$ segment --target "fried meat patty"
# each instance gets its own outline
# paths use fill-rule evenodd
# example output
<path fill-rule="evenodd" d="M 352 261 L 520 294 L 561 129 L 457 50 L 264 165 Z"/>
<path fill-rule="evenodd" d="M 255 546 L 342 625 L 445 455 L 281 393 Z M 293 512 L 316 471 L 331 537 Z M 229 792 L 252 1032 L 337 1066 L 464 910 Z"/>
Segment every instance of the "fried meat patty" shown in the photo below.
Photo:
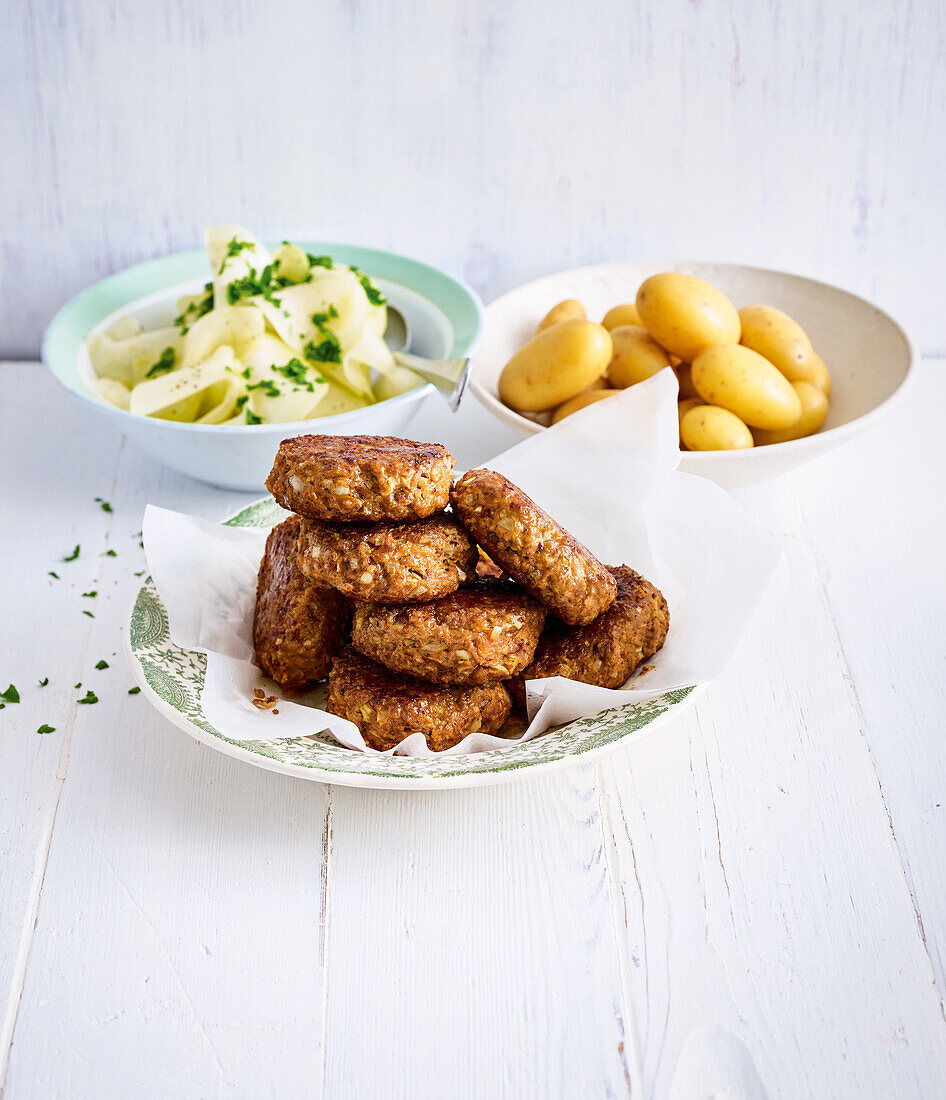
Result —
<path fill-rule="evenodd" d="M 521 706 L 525 700 L 524 681 L 559 676 L 608 688 L 621 688 L 641 662 L 661 649 L 668 633 L 670 616 L 666 600 L 656 587 L 626 565 L 609 569 L 617 584 L 617 597 L 609 609 L 591 624 L 572 628 L 550 616 L 538 644 L 533 661 L 521 675 L 507 684 L 514 699 Z"/>
<path fill-rule="evenodd" d="M 522 671 L 532 659 L 546 615 L 545 609 L 522 589 L 507 581 L 479 580 L 433 602 L 396 606 L 368 603 L 357 604 L 352 627 L 352 644 L 356 650 L 395 671 L 436 683 L 479 685 L 507 679 Z"/>
<path fill-rule="evenodd" d="M 439 751 L 452 747 L 472 732 L 495 733 L 502 727 L 512 707 L 509 694 L 501 683 L 478 686 L 436 685 L 391 672 L 348 646 L 334 659 L 329 677 L 327 710 L 356 724 L 369 747 L 382 751 L 396 746 L 410 733 L 421 732 L 432 750 Z"/>
<path fill-rule="evenodd" d="M 309 684 L 326 676 L 333 656 L 340 649 L 351 611 L 351 603 L 333 589 L 314 585 L 302 573 L 297 565 L 296 556 L 301 520 L 299 516 L 292 516 L 271 530 L 268 536 L 259 572 L 253 624 L 253 640 L 257 666 L 289 693 L 301 691 Z"/>
<path fill-rule="evenodd" d="M 404 521 L 424 518 L 444 509 L 448 502 L 454 463 L 453 458 L 443 446 L 392 437 L 307 435 L 282 440 L 266 485 L 276 501 L 286 509 L 311 518 L 339 522 L 362 521 Z"/>
<path fill-rule="evenodd" d="M 594 555 L 516 486 L 501 474 L 484 469 L 465 472 L 453 489 L 452 502 L 458 518 L 496 563 L 528 591 L 566 623 L 576 625 L 588 624 L 609 607 L 615 598 L 616 584 L 610 572 Z"/>
<path fill-rule="evenodd" d="M 410 523 L 340 524 L 308 519 L 303 520 L 299 545 L 299 566 L 312 583 L 330 585 L 353 599 L 383 603 L 404 603 L 431 600 L 455 591 L 475 570 L 478 552 L 475 544 L 461 525 L 449 515 L 440 515 Z"/>

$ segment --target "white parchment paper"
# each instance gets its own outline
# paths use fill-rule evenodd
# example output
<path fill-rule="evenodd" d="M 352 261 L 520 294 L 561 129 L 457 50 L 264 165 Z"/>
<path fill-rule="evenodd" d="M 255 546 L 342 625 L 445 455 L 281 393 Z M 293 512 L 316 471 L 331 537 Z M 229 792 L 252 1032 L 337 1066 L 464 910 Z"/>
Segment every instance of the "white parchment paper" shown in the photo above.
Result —
<path fill-rule="evenodd" d="M 677 384 L 667 369 L 611 399 L 594 405 L 508 450 L 485 465 L 506 475 L 609 565 L 627 564 L 657 585 L 667 598 L 672 622 L 666 644 L 647 664 L 655 667 L 619 690 L 602 689 L 557 677 L 531 681 L 526 688 L 531 724 L 518 740 L 528 740 L 552 726 L 673 688 L 706 682 L 718 675 L 734 650 L 779 562 L 780 552 L 775 543 L 714 482 L 678 472 Z M 254 687 L 280 694 L 252 663 L 251 632 L 257 573 L 267 531 L 228 527 L 148 505 L 142 530 L 150 572 L 169 616 L 171 638 L 178 646 L 207 653 L 207 668 L 201 702 L 207 720 L 234 741 L 331 734 L 349 748 L 371 752 L 354 724 L 299 701 L 280 700 L 278 717 L 251 706 Z M 447 752 L 455 754 L 502 748 L 518 741 L 476 733 Z M 407 755 L 430 755 L 425 739 L 418 732 L 390 751 Z"/>

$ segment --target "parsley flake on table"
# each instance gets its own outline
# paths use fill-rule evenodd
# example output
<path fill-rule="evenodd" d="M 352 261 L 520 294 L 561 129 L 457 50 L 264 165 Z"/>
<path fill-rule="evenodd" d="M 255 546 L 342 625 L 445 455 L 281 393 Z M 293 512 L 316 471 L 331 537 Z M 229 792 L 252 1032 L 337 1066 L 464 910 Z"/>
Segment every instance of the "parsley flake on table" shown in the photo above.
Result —
<path fill-rule="evenodd" d="M 102 511 L 109 513 L 113 513 L 113 508 L 109 502 L 100 497 L 96 497 L 95 501 L 100 504 Z"/>
<path fill-rule="evenodd" d="M 174 366 L 176 358 L 176 354 L 173 347 L 169 346 L 162 351 L 158 361 L 149 368 L 144 375 L 145 379 L 149 379 L 172 370 Z M 103 510 L 107 511 L 111 511 L 111 506 L 105 507 L 105 503 L 103 503 Z"/>
<path fill-rule="evenodd" d="M 145 571 L 143 570 L 141 571 L 135 572 L 133 575 L 136 577 L 140 577 L 144 575 Z"/>
<path fill-rule="evenodd" d="M 95 667 L 97 670 L 101 670 L 109 668 L 108 664 L 103 658 L 96 663 Z"/>
<path fill-rule="evenodd" d="M 83 683 L 79 682 L 74 685 L 75 690 L 81 689 Z"/>
<path fill-rule="evenodd" d="M 117 553 L 114 549 L 110 549 L 106 551 L 106 556 L 113 557 L 117 557 Z"/>
<path fill-rule="evenodd" d="M 93 613 L 91 611 L 85 610 L 81 613 L 86 616 L 91 618 L 95 617 Z"/>
<path fill-rule="evenodd" d="M 60 579 L 60 578 L 59 574 L 53 571 L 49 571 L 47 575 L 55 579 Z"/>
<path fill-rule="evenodd" d="M 79 557 L 81 548 L 80 544 L 76 544 L 76 545 L 72 553 L 62 559 L 65 562 L 70 562 L 75 560 Z"/>
<path fill-rule="evenodd" d="M 55 732 L 56 727 L 47 724 L 43 724 L 37 728 L 37 734 L 47 734 Z"/>
<path fill-rule="evenodd" d="M 0 692 L 0 697 L 4 702 L 6 704 L 15 704 L 20 702 L 20 696 L 16 687 L 11 683 L 4 692 Z"/>
<path fill-rule="evenodd" d="M 128 694 L 131 695 L 135 695 L 139 694 L 141 690 L 140 687 L 137 686 L 129 689 Z"/>
<path fill-rule="evenodd" d="M 49 677 L 45 677 L 39 680 L 38 683 L 40 687 L 46 687 L 49 683 Z"/>
<path fill-rule="evenodd" d="M 82 595 L 85 598 L 95 598 L 98 594 L 96 590 L 92 590 L 87 592 L 83 592 Z"/>
<path fill-rule="evenodd" d="M 89 705 L 97 703 L 100 700 L 90 688 L 84 697 L 78 700 L 77 703 L 81 705 Z"/>

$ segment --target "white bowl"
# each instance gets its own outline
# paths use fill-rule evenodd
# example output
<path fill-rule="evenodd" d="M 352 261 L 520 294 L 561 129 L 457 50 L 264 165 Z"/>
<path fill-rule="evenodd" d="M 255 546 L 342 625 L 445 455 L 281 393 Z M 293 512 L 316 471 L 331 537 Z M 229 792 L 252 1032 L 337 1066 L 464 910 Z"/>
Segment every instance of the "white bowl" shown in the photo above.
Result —
<path fill-rule="evenodd" d="M 89 384 L 94 375 L 83 343 L 88 333 L 108 328 L 119 316 L 134 314 L 148 327 L 172 322 L 178 297 L 201 290 L 206 279 L 206 253 L 193 250 L 135 266 L 98 283 L 70 301 L 59 311 L 44 335 L 42 358 L 59 382 L 101 414 L 116 422 L 138 446 L 166 465 L 205 482 L 228 489 L 261 491 L 281 440 L 301 433 L 406 435 L 427 404 L 443 400 L 431 384 L 372 406 L 331 417 L 271 425 L 197 425 L 137 416 L 108 404 Z M 472 289 L 435 268 L 396 254 L 329 242 L 298 242 L 309 251 L 355 265 L 367 272 L 412 326 L 412 351 L 435 359 L 470 355 L 482 325 L 482 305 Z"/>
<path fill-rule="evenodd" d="M 642 280 L 660 271 L 683 271 L 705 279 L 726 294 L 738 308 L 759 302 L 782 309 L 801 323 L 833 375 L 829 413 L 823 429 L 808 438 L 741 451 L 681 452 L 680 470 L 710 478 L 727 489 L 756 483 L 787 472 L 828 451 L 878 419 L 903 393 L 918 355 L 910 337 L 893 318 L 864 299 L 830 285 L 788 273 L 740 265 L 693 262 L 616 262 L 580 268 L 547 276 L 514 289 L 488 305 L 485 326 L 471 378 L 471 390 L 488 410 L 525 436 L 545 430 L 542 419 L 519 414 L 499 401 L 497 382 L 504 364 L 534 333 L 536 324 L 555 303 L 571 297 L 582 301 L 591 319 L 600 318 L 611 306 L 634 300 Z"/>

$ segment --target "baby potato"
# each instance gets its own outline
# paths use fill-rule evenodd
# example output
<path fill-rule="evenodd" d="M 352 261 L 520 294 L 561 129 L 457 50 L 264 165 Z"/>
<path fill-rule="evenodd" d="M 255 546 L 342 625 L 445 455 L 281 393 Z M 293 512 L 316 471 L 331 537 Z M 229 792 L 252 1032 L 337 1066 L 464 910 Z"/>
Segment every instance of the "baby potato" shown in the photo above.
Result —
<path fill-rule="evenodd" d="M 692 380 L 692 370 L 689 364 L 681 363 L 673 367 L 678 379 L 679 391 L 677 400 L 695 397 L 699 397 Z"/>
<path fill-rule="evenodd" d="M 738 343 L 740 331 L 739 315 L 728 298 L 708 283 L 694 276 L 677 272 L 669 272 L 652 276 L 643 282 L 637 293 L 636 305 L 643 324 L 659 345 L 689 363 L 706 348 L 716 345 Z"/>
<path fill-rule="evenodd" d="M 635 303 L 624 303 L 611 308 L 605 315 L 601 323 L 604 327 L 610 331 L 619 326 L 630 325 L 642 326 L 642 322 Z"/>
<path fill-rule="evenodd" d="M 778 430 L 790 427 L 798 421 L 802 411 L 800 398 L 792 386 L 776 368 L 759 354 L 738 344 L 726 344 L 710 347 L 697 356 L 692 365 L 692 380 L 698 394 L 711 405 L 718 405 L 728 410 L 753 427 Z"/>
<path fill-rule="evenodd" d="M 827 367 L 820 355 L 813 352 L 808 365 L 808 371 L 804 379 L 821 390 L 826 396 L 830 398 L 831 388 L 831 378 Z"/>
<path fill-rule="evenodd" d="M 610 334 L 602 326 L 587 320 L 569 318 L 539 332 L 512 357 L 501 372 L 498 385 L 499 396 L 504 403 L 519 411 L 541 411 L 554 408 L 592 386 L 604 373 L 611 359 L 613 347 Z"/>
<path fill-rule="evenodd" d="M 787 314 L 773 307 L 762 305 L 753 305 L 739 310 L 741 329 L 740 343 L 766 358 L 791 382 L 807 378 L 806 367 L 814 353 L 810 340 L 800 325 Z"/>
<path fill-rule="evenodd" d="M 685 412 L 680 421 L 680 433 L 683 444 L 691 451 L 746 449 L 754 446 L 752 434 L 747 426 L 741 419 L 725 408 L 709 404 L 694 407 Z"/>
<path fill-rule="evenodd" d="M 678 420 L 682 420 L 683 416 L 692 408 L 706 404 L 698 397 L 690 397 L 678 401 Z"/>
<path fill-rule="evenodd" d="M 613 354 L 607 369 L 607 381 L 616 388 L 625 388 L 652 376 L 671 364 L 668 355 L 653 339 L 645 328 L 635 325 L 620 325 L 610 330 L 613 347 Z"/>
<path fill-rule="evenodd" d="M 574 299 L 568 299 L 557 303 L 545 316 L 537 326 L 536 333 L 540 332 L 549 327 L 562 321 L 570 319 L 587 319 L 586 311 L 582 303 Z"/>
<path fill-rule="evenodd" d="M 821 427 L 828 413 L 828 398 L 820 388 L 806 381 L 797 381 L 792 384 L 801 402 L 802 412 L 798 421 L 790 427 L 782 430 L 768 430 L 757 428 L 752 431 L 756 445 L 765 445 L 797 439 L 813 434 Z"/>
<path fill-rule="evenodd" d="M 554 424 L 582 408 L 601 400 L 621 392 L 620 390 L 608 389 L 592 389 L 575 396 L 558 407 L 553 414 L 551 423 Z"/>

